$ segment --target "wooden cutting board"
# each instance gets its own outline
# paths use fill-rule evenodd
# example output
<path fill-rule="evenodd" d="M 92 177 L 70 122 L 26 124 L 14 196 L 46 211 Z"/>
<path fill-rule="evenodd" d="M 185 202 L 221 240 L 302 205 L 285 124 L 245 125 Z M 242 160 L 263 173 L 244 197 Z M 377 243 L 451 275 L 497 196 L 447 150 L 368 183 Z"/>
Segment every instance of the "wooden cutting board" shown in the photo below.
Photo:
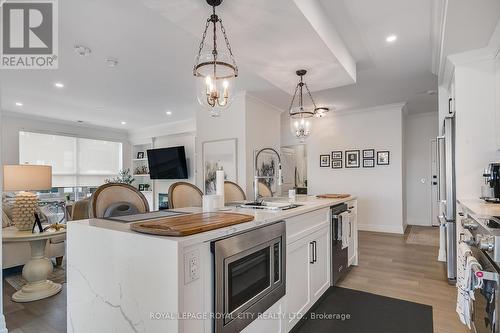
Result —
<path fill-rule="evenodd" d="M 167 236 L 173 236 L 178 237 L 191 235 L 233 225 L 253 221 L 255 216 L 236 213 L 226 212 L 214 212 L 212 213 L 204 213 L 188 214 L 180 216 L 164 218 L 160 218 L 131 224 L 130 228 L 135 231 L 149 234 Z"/>
<path fill-rule="evenodd" d="M 320 194 L 322 195 L 317 195 L 317 198 L 321 198 L 336 199 L 340 199 L 347 198 L 351 196 L 350 194 Z"/>

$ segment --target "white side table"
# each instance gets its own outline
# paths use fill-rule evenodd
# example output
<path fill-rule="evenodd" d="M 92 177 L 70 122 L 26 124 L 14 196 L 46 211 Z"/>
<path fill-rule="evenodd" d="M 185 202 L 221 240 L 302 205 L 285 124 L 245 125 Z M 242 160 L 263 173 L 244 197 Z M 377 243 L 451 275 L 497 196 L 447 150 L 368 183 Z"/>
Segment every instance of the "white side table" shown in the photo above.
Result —
<path fill-rule="evenodd" d="M 12 300 L 16 302 L 28 302 L 43 299 L 54 295 L 61 291 L 62 286 L 47 279 L 48 275 L 53 272 L 53 266 L 51 261 L 45 257 L 45 249 L 47 240 L 58 235 L 62 235 L 66 233 L 65 229 L 57 231 L 48 231 L 41 233 L 31 233 L 31 231 L 20 231 L 14 227 L 3 228 L 3 242 L 30 242 L 31 250 L 31 259 L 23 266 L 22 275 L 27 282 L 20 290 L 13 294 Z"/>

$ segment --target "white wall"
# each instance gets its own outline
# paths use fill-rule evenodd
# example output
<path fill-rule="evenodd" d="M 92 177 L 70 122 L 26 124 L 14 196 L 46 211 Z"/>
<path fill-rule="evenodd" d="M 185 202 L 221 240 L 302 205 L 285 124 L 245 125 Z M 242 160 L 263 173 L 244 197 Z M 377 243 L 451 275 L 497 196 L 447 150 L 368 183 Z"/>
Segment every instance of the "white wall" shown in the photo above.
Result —
<path fill-rule="evenodd" d="M 196 150 L 197 154 L 196 165 L 196 182 L 197 186 L 204 191 L 203 179 L 202 142 L 237 138 L 238 177 L 237 182 L 245 191 L 246 187 L 246 139 L 245 116 L 246 101 L 245 92 L 237 95 L 229 108 L 221 113 L 219 117 L 213 118 L 207 110 L 199 108 L 196 114 L 196 123 L 197 131 Z"/>
<path fill-rule="evenodd" d="M 366 230 L 397 233 L 403 233 L 403 163 L 402 159 L 403 143 L 403 131 L 402 104 L 381 106 L 368 109 L 346 112 L 332 113 L 321 119 L 315 119 L 311 137 L 306 140 L 308 161 L 308 192 L 314 195 L 324 193 L 350 193 L 358 197 L 358 210 L 359 226 L 361 230 Z M 330 154 L 334 150 L 350 150 L 353 149 L 390 150 L 390 166 L 378 166 L 374 168 L 344 169 L 319 168 L 319 154 Z M 297 140 L 290 135 L 288 117 L 282 115 L 282 145 L 296 144 Z"/>
<path fill-rule="evenodd" d="M 275 107 L 259 100 L 247 94 L 246 97 L 246 159 L 246 192 L 249 199 L 254 197 L 253 182 L 255 162 L 254 157 L 255 152 L 263 148 L 274 148 L 279 153 L 281 137 L 280 133 L 281 111 Z M 280 192 L 274 195 L 279 196 Z"/>
<path fill-rule="evenodd" d="M 27 115 L 4 112 L 1 127 L 2 144 L 1 151 L 4 164 L 19 164 L 19 131 L 28 131 L 64 135 L 93 139 L 107 140 L 112 141 L 121 142 L 123 149 L 123 168 L 130 168 L 131 162 L 131 146 L 128 140 L 128 135 L 126 131 L 122 131 L 100 127 L 94 127 L 82 124 L 77 124 L 65 121 Z"/>
<path fill-rule="evenodd" d="M 247 94 L 246 92 L 242 92 L 237 96 L 228 110 L 223 111 L 219 117 L 215 118 L 211 117 L 209 112 L 202 109 L 198 110 L 196 118 L 197 138 L 196 149 L 198 156 L 196 163 L 197 165 L 197 173 L 196 182 L 199 187 L 203 189 L 203 175 L 202 146 L 203 142 L 236 138 L 237 142 L 238 178 L 237 182 L 243 189 L 250 199 L 253 195 L 253 168 L 254 162 L 253 155 L 255 150 L 266 147 L 272 147 L 279 151 L 280 143 L 280 110 Z"/>
<path fill-rule="evenodd" d="M 495 124 L 495 105 L 496 101 L 495 92 L 495 60 L 485 60 L 472 63 L 455 66 L 456 115 L 456 164 L 457 186 L 457 198 L 479 198 L 481 187 L 484 183 L 482 175 L 484 170 L 490 162 L 500 161 L 500 152 L 497 148 L 496 138 L 498 130 Z"/>
<path fill-rule="evenodd" d="M 181 181 L 186 181 L 194 184 L 196 177 L 195 169 L 196 165 L 196 137 L 195 133 L 185 133 L 181 134 L 178 134 L 162 136 L 155 138 L 154 144 L 154 148 L 163 148 L 179 146 L 184 146 L 185 148 L 188 171 L 188 179 Z M 170 185 L 180 180 L 154 180 L 153 193 L 154 197 L 155 207 L 158 207 L 158 193 L 168 193 Z"/>
<path fill-rule="evenodd" d="M 432 180 L 431 175 L 431 140 L 436 139 L 438 132 L 438 112 L 408 114 L 405 120 L 404 158 L 405 170 L 404 178 L 406 184 L 405 189 L 406 219 L 406 223 L 410 225 L 420 225 L 431 226 L 431 184 Z"/>

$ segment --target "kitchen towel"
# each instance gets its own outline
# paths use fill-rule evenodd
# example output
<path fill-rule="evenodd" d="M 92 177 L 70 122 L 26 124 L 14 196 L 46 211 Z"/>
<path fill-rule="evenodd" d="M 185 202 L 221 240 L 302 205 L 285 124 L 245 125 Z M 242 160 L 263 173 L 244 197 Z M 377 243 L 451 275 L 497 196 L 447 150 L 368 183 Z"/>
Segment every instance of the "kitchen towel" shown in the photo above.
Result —
<path fill-rule="evenodd" d="M 471 327 L 471 317 L 474 298 L 474 290 L 482 287 L 483 282 L 481 278 L 476 277 L 472 267 L 477 267 L 481 270 L 482 268 L 480 264 L 472 254 L 472 252 L 468 246 L 464 243 L 460 242 L 458 247 L 457 266 L 457 303 L 456 310 L 462 323 L 468 326 L 469 330 Z"/>
<path fill-rule="evenodd" d="M 216 194 L 221 197 L 221 201 L 218 208 L 223 208 L 225 204 L 224 191 L 224 187 L 225 175 L 224 170 L 221 168 L 216 171 Z"/>
<path fill-rule="evenodd" d="M 341 238 L 342 244 L 342 249 L 344 249 L 348 247 L 349 243 L 349 239 L 350 219 L 350 212 L 347 211 L 340 214 L 340 220 L 338 225 L 339 231 L 338 229 L 338 234 Z"/>

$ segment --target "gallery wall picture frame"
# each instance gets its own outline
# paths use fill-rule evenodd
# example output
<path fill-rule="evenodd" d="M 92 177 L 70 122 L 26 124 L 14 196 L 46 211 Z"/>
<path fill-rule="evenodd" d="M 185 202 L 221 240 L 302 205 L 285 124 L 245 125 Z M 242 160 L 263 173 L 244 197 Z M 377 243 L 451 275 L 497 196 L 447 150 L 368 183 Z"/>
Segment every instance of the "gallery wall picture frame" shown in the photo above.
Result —
<path fill-rule="evenodd" d="M 360 166 L 360 150 L 346 150 L 345 153 L 345 168 L 359 168 Z"/>
<path fill-rule="evenodd" d="M 332 160 L 331 167 L 333 169 L 342 169 L 343 165 L 343 160 Z"/>
<path fill-rule="evenodd" d="M 390 163 L 390 152 L 388 151 L 377 151 L 377 165 L 389 165 Z"/>
<path fill-rule="evenodd" d="M 137 155 L 137 159 L 144 159 L 145 157 L 145 153 L 141 151 L 142 152 L 138 152 Z"/>
<path fill-rule="evenodd" d="M 375 166 L 375 160 L 373 159 L 363 159 L 363 168 L 374 168 Z"/>
<path fill-rule="evenodd" d="M 330 155 L 326 155 L 320 155 L 320 167 L 330 167 Z"/>
<path fill-rule="evenodd" d="M 331 155 L 331 159 L 334 160 L 342 160 L 343 158 L 343 152 L 341 151 L 332 151 Z"/>
<path fill-rule="evenodd" d="M 362 151 L 363 155 L 363 159 L 374 159 L 375 157 L 375 149 L 366 149 Z"/>
<path fill-rule="evenodd" d="M 225 179 L 237 183 L 238 181 L 238 140 L 234 138 L 220 140 L 206 141 L 202 143 L 202 155 L 203 177 L 203 181 L 205 194 L 214 194 L 215 192 L 216 172 L 221 166 L 225 174 Z"/>

